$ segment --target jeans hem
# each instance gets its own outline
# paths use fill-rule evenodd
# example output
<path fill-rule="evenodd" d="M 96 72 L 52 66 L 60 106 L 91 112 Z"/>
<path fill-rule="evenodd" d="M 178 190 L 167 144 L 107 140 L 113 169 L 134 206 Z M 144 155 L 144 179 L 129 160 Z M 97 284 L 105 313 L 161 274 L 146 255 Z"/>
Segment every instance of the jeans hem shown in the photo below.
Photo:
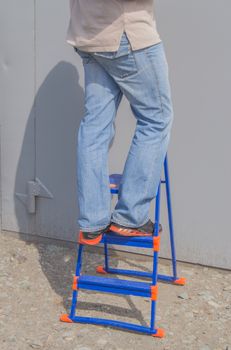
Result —
<path fill-rule="evenodd" d="M 84 232 L 92 232 L 105 229 L 109 226 L 107 225 L 110 225 L 110 221 L 105 227 L 105 225 L 103 226 L 99 226 L 101 227 L 97 226 L 88 228 L 89 227 L 83 228 L 79 227 L 79 231 L 80 230 Z"/>
<path fill-rule="evenodd" d="M 113 218 L 111 221 L 111 223 L 114 223 L 124 226 L 131 228 L 137 228 L 142 226 L 148 222 L 149 220 L 149 216 L 148 216 L 143 223 L 137 226 L 131 225 L 127 222 L 123 222 L 118 220 L 115 221 Z"/>

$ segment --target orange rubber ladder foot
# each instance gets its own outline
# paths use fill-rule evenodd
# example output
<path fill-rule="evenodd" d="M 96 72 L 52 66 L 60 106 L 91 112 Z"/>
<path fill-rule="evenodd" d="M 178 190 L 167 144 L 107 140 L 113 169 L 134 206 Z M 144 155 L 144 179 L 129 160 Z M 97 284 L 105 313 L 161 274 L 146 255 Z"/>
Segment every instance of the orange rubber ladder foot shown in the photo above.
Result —
<path fill-rule="evenodd" d="M 174 281 L 173 280 L 173 284 L 179 285 L 183 285 L 182 286 L 186 284 L 186 278 L 182 277 L 178 279 Z"/>
<path fill-rule="evenodd" d="M 165 331 L 163 329 L 159 328 L 157 328 L 157 330 L 155 334 L 150 334 L 154 337 L 163 338 L 165 335 Z"/>
<path fill-rule="evenodd" d="M 97 273 L 106 274 L 107 274 L 107 272 L 102 265 L 98 265 L 100 266 L 97 266 L 96 271 Z"/>
<path fill-rule="evenodd" d="M 60 317 L 60 321 L 68 323 L 73 323 L 73 322 L 69 317 L 67 314 L 62 314 Z"/>

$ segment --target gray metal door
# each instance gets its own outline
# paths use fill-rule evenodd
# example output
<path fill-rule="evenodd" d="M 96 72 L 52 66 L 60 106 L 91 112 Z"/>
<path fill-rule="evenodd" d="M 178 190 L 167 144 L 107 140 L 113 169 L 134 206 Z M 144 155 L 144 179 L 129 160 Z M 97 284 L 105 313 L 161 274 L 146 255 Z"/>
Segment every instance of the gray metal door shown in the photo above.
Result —
<path fill-rule="evenodd" d="M 0 38 L 1 48 L 0 53 L 1 71 L 0 83 L 1 133 L 1 177 L 2 229 L 19 232 L 34 233 L 34 216 L 28 215 L 27 205 L 28 193 L 28 181 L 34 179 L 35 171 L 35 145 L 34 141 L 35 137 L 35 110 L 33 102 L 35 93 L 34 74 L 34 6 L 32 1 L 22 0 L 17 7 L 14 1 L 0 2 Z"/>

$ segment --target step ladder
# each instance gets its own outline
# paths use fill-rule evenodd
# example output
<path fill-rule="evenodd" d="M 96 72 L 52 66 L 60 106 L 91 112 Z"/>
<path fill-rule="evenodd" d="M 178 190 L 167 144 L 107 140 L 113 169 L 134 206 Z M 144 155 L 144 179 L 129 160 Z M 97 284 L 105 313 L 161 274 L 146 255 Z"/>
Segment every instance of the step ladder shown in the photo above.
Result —
<path fill-rule="evenodd" d="M 152 335 L 154 337 L 162 338 L 164 335 L 164 330 L 155 326 L 156 306 L 158 291 L 158 281 L 162 281 L 178 285 L 184 285 L 186 281 L 183 277 L 179 278 L 177 274 L 176 253 L 175 254 L 174 233 L 170 189 L 168 163 L 167 152 L 164 162 L 164 180 L 160 180 L 155 200 L 155 207 L 154 214 L 155 218 L 153 234 L 149 236 L 133 237 L 124 237 L 110 231 L 104 234 L 101 242 L 104 246 L 104 266 L 97 266 L 96 271 L 101 274 L 115 274 L 151 278 L 150 282 L 140 282 L 121 279 L 98 276 L 81 275 L 81 267 L 84 245 L 79 243 L 77 261 L 75 275 L 73 279 L 72 291 L 72 301 L 70 314 L 63 314 L 59 317 L 61 321 L 71 323 L 86 323 L 102 325 L 120 328 Z M 151 308 L 150 327 L 143 326 L 136 324 L 102 318 L 86 317 L 76 315 L 78 292 L 83 289 L 101 292 L 131 295 L 150 298 Z M 148 248 L 153 250 L 153 261 L 152 272 L 146 272 L 133 270 L 114 268 L 110 267 L 108 247 L 110 244 L 143 248 Z M 160 239 L 161 225 L 159 224 L 160 210 L 161 184 L 165 184 L 166 188 L 166 193 L 168 216 L 169 231 L 171 251 L 172 272 L 172 276 L 158 274 L 158 255 L 160 247 Z M 110 189 L 112 196 L 118 193 L 119 186 L 122 175 L 118 174 L 112 174 L 109 176 L 110 184 Z"/>

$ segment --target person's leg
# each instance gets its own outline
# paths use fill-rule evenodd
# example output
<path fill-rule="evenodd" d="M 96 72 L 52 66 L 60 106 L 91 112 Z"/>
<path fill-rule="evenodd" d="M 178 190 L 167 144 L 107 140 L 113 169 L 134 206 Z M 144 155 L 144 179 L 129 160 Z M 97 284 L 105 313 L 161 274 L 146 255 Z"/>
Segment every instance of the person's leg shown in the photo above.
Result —
<path fill-rule="evenodd" d="M 170 134 L 173 118 L 173 112 L 170 87 L 168 73 L 168 66 L 162 41 L 147 48 L 134 51 L 128 51 L 128 54 L 112 60 L 102 57 L 96 57 L 99 63 L 103 65 L 110 75 L 114 78 L 129 101 L 132 110 L 137 121 L 135 131 L 127 158 L 125 163 L 118 195 L 118 201 L 112 213 L 111 220 L 113 222 L 127 227 L 136 228 L 141 226 L 148 222 L 149 218 L 149 214 L 150 202 L 156 195 L 161 174 L 163 164 L 170 138 Z M 129 44 L 124 39 L 123 44 L 129 48 Z"/>
<path fill-rule="evenodd" d="M 110 142 L 114 135 L 114 126 L 113 122 L 120 102 L 122 97 L 122 93 L 119 87 L 106 71 L 104 70 L 90 54 L 81 51 L 80 55 L 83 61 L 85 80 L 85 85 L 84 114 L 78 130 L 77 151 L 77 189 L 79 209 L 79 214 L 78 223 L 81 231 L 88 232 L 98 231 L 105 228 L 110 224 L 111 210 L 111 197 L 109 185 L 108 154 Z"/>

